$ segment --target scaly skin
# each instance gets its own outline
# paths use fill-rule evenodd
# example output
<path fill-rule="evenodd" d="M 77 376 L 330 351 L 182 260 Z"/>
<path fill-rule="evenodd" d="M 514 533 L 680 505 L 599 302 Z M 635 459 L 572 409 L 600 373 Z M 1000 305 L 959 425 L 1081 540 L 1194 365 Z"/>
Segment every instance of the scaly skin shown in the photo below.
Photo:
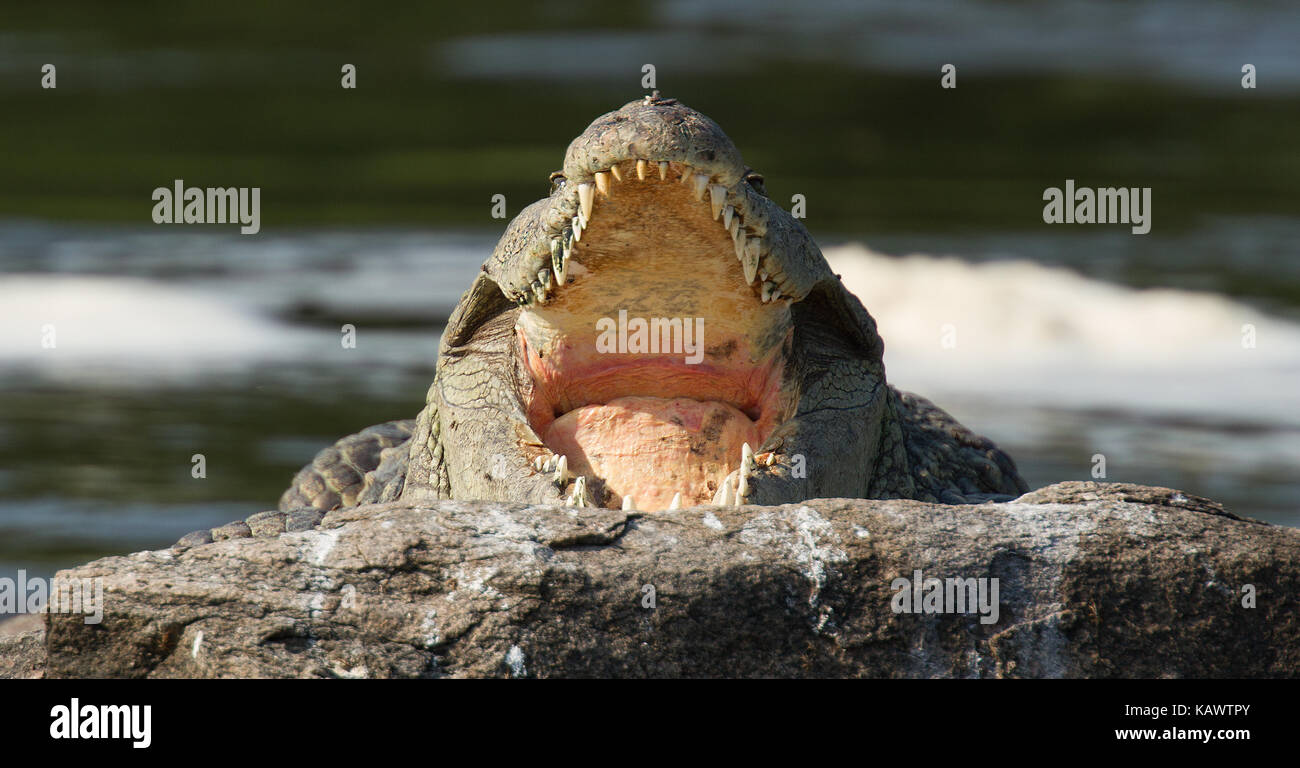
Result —
<path fill-rule="evenodd" d="M 564 366 L 543 349 L 534 361 L 523 351 L 551 341 L 555 318 L 587 310 L 583 302 L 609 305 L 589 308 L 595 314 L 628 299 L 626 283 L 639 285 L 641 295 L 664 296 L 664 316 L 677 316 L 669 296 L 690 287 L 695 264 L 719 274 L 717 294 L 744 311 L 711 315 L 711 322 L 736 325 L 733 336 L 755 356 L 773 354 L 781 360 L 779 383 L 761 407 L 772 415 L 760 444 L 740 457 L 714 502 L 770 505 L 823 497 L 906 498 L 954 504 L 1008 499 L 1028 491 L 1010 458 L 985 438 L 973 434 L 932 403 L 888 386 L 882 361 L 883 345 L 871 316 L 834 274 L 804 226 L 766 196 L 761 177 L 742 163 L 738 150 L 716 124 L 698 112 L 656 94 L 600 117 L 570 145 L 552 193 L 518 213 L 449 320 L 426 405 L 415 421 L 391 422 L 342 439 L 300 472 L 279 503 L 282 512 L 297 511 L 299 523 L 305 509 L 322 510 L 398 498 L 418 503 L 446 499 L 510 500 L 537 503 L 619 506 L 599 476 L 578 478 L 554 470 L 539 406 L 538 365 Z M 637 226 L 655 237 L 666 227 L 682 233 L 648 251 L 651 259 L 678 246 L 710 254 L 686 266 L 665 257 L 667 274 L 647 269 L 643 261 L 617 262 L 616 235 Z M 707 219 L 714 194 L 734 221 L 731 230 L 691 230 Z M 620 213 L 619 203 L 639 194 L 658 194 L 672 205 Z M 710 364 L 735 356 L 734 346 L 710 349 Z M 246 535 L 240 523 L 217 530 L 218 537 Z M 668 190 L 636 192 L 680 181 L 680 201 Z M 284 530 L 264 513 L 256 521 L 264 530 Z M 638 268 L 623 280 L 595 280 Z M 690 214 L 689 193 L 704 207 Z M 725 221 L 714 203 L 713 220 Z"/>

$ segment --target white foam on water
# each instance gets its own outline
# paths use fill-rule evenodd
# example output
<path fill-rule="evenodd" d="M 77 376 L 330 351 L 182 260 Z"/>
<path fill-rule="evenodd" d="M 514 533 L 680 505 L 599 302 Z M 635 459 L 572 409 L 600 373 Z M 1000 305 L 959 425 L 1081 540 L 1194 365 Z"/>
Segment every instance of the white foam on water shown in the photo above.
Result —
<path fill-rule="evenodd" d="M 876 320 L 885 344 L 885 360 L 891 384 L 928 395 L 956 391 L 990 400 L 1080 408 L 1114 407 L 1135 410 L 1238 416 L 1300 424 L 1300 325 L 1264 314 L 1248 305 L 1212 294 L 1170 289 L 1138 290 L 1083 277 L 1069 270 L 1022 261 L 971 263 L 957 259 L 917 255 L 890 257 L 857 244 L 827 249 L 827 259 Z M 1243 349 L 1243 324 L 1255 326 L 1256 347 Z M 945 334 L 955 338 L 955 347 L 944 347 Z"/>
<path fill-rule="evenodd" d="M 238 366 L 263 361 L 301 358 L 310 351 L 311 334 L 260 316 L 235 299 L 143 279 L 96 276 L 36 274 L 9 276 L 0 281 L 0 360 L 7 364 L 28 365 L 48 373 L 76 375 L 78 371 L 112 368 L 183 372 L 205 367 Z M 43 346 L 49 327 L 53 329 L 53 348 Z"/>

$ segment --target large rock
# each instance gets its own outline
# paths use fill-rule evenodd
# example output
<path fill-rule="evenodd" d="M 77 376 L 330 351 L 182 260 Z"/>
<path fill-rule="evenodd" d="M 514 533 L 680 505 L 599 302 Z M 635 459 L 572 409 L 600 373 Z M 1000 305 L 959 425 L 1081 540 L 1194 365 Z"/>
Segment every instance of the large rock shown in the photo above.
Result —
<path fill-rule="evenodd" d="M 1292 676 L 1300 669 L 1300 531 L 1236 518 L 1211 502 L 1164 488 L 1064 482 L 1000 505 L 947 506 L 909 501 L 818 500 L 796 505 L 645 513 L 453 501 L 423 508 L 394 503 L 331 512 L 316 530 L 101 559 L 60 576 L 105 579 L 104 623 L 86 626 L 79 616 L 51 615 L 46 640 L 47 676 L 338 676 L 342 677 L 597 676 L 859 676 L 904 677 L 1134 676 L 1143 677 Z M 1000 600 L 996 623 L 982 623 L 978 614 L 896 613 L 894 581 L 918 570 L 927 578 L 997 578 Z"/>

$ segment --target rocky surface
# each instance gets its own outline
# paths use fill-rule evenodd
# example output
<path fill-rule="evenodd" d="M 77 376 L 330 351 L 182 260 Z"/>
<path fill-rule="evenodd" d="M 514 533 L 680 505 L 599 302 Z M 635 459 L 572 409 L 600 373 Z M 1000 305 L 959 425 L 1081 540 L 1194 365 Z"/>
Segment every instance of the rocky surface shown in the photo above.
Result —
<path fill-rule="evenodd" d="M 27 678 L 43 677 L 45 663 L 44 638 L 44 621 L 42 616 L 34 614 L 22 614 L 10 617 L 0 617 L 0 679 Z"/>
<path fill-rule="evenodd" d="M 86 626 L 78 616 L 51 615 L 41 661 L 31 632 L 21 648 L 0 640 L 0 676 L 43 666 L 46 676 L 529 677 L 584 676 L 1154 677 L 1295 676 L 1300 669 L 1300 531 L 1236 518 L 1212 502 L 1165 488 L 1064 482 L 1000 505 L 948 506 L 910 501 L 818 500 L 778 507 L 710 508 L 654 513 L 453 501 L 422 508 L 398 502 L 327 513 L 317 528 L 248 538 L 242 530 L 228 539 L 98 560 L 60 576 L 105 579 L 104 623 Z M 920 569 L 926 578 L 998 578 L 998 620 L 983 624 L 979 613 L 897 613 L 893 582 Z"/>

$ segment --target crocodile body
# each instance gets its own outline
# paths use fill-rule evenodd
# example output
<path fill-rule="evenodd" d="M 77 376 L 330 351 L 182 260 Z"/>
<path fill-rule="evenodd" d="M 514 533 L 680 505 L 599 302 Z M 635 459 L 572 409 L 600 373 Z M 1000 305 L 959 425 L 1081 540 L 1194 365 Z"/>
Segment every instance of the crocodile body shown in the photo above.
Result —
<path fill-rule="evenodd" d="M 449 319 L 427 403 L 416 419 L 374 426 L 323 450 L 282 495 L 279 517 L 378 501 L 497 500 L 655 510 L 707 504 L 780 504 L 821 497 L 904 498 L 952 503 L 1004 500 L 1028 491 L 1011 458 L 927 400 L 889 387 L 882 360 L 883 343 L 867 310 L 841 283 L 802 224 L 767 197 L 762 176 L 744 164 L 732 141 L 708 117 L 657 93 L 598 118 L 571 144 L 549 195 L 519 212 Z M 607 334 L 616 325 L 627 337 L 614 346 Z M 637 318 L 651 324 L 651 348 Z M 699 338 L 681 338 L 675 320 Z"/>

